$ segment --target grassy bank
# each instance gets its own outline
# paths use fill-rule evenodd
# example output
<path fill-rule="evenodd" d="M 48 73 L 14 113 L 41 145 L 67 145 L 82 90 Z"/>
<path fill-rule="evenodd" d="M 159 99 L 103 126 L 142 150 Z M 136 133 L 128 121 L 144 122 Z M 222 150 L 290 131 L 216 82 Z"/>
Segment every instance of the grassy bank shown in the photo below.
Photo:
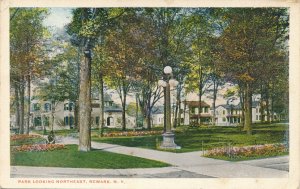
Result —
<path fill-rule="evenodd" d="M 32 152 L 11 152 L 11 165 L 26 166 L 49 167 L 59 167 L 82 168 L 87 168 L 110 169 L 114 169 L 137 168 L 142 168 L 165 167 L 170 165 L 162 162 L 155 161 L 137 157 L 107 152 L 100 150 L 93 150 L 89 152 L 79 152 L 77 149 L 77 145 L 66 145 L 64 149 L 56 150 L 52 151 Z"/>

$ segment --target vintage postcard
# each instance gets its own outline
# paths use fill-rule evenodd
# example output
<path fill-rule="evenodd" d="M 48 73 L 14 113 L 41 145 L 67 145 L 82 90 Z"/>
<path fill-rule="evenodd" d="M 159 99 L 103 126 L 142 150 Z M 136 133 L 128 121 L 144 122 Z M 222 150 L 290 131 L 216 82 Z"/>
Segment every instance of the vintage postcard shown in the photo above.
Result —
<path fill-rule="evenodd" d="M 1 91 L 0 188 L 204 188 L 264 188 L 293 189 L 299 188 L 299 121 L 300 90 L 299 86 L 300 30 L 299 24 L 300 8 L 298 1 L 172 1 L 92 1 L 82 2 L 70 0 L 62 1 L 35 1 L 3 0 L 0 7 L 1 19 L 1 78 L 0 83 Z"/>

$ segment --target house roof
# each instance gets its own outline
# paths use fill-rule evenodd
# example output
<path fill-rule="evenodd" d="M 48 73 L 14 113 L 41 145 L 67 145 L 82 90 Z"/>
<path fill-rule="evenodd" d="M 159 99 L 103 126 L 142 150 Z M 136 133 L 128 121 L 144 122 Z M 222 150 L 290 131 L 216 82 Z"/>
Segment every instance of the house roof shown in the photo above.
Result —
<path fill-rule="evenodd" d="M 122 112 L 122 109 L 119 107 L 104 107 L 104 112 Z"/>
<path fill-rule="evenodd" d="M 184 103 L 190 107 L 198 107 L 199 105 L 199 101 L 184 101 Z M 210 107 L 206 102 L 202 101 L 201 102 L 201 106 L 204 107 Z"/>
<path fill-rule="evenodd" d="M 258 101 L 252 101 L 252 107 L 255 107 L 260 106 L 260 102 Z"/>
<path fill-rule="evenodd" d="M 236 105 L 225 104 L 217 106 L 216 108 L 220 107 L 220 106 L 225 108 L 226 109 L 233 109 L 240 110 L 241 108 L 241 103 L 240 103 Z"/>
<path fill-rule="evenodd" d="M 164 106 L 156 106 L 152 108 L 152 114 L 163 114 L 164 112 Z"/>

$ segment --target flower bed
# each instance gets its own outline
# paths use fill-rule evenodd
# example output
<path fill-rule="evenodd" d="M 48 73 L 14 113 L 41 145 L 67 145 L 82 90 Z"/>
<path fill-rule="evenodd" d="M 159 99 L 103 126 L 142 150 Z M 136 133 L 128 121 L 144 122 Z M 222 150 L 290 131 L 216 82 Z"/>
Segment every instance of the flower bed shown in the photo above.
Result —
<path fill-rule="evenodd" d="M 260 157 L 266 157 L 279 155 L 284 154 L 288 152 L 288 147 L 284 144 L 266 144 L 264 145 L 260 145 L 241 147 L 232 147 L 228 146 L 221 148 L 217 148 L 207 151 L 205 155 L 203 156 L 208 157 L 226 159 L 240 159 Z"/>
<path fill-rule="evenodd" d="M 127 132 L 116 132 L 104 133 L 103 136 L 106 137 L 115 137 L 130 136 L 144 136 L 155 135 L 162 134 L 162 131 L 129 131 Z"/>
<path fill-rule="evenodd" d="M 13 147 L 12 150 L 16 152 L 25 152 L 42 151 L 50 151 L 63 149 L 66 147 L 62 144 L 35 144 L 33 145 L 25 145 Z"/>
<path fill-rule="evenodd" d="M 42 138 L 42 137 L 38 135 L 33 135 L 22 134 L 18 135 L 12 135 L 11 134 L 10 139 L 14 141 L 17 140 L 33 139 L 36 138 Z"/>
<path fill-rule="evenodd" d="M 44 144 L 46 143 L 46 139 L 39 135 L 29 135 L 23 134 L 21 135 L 11 135 L 10 138 L 10 145 L 13 146 L 32 145 L 33 144 Z"/>

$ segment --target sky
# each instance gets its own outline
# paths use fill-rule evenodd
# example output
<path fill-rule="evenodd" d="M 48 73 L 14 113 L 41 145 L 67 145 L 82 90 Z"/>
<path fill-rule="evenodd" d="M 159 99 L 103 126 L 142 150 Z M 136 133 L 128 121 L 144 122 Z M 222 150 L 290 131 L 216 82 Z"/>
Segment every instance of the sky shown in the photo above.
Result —
<path fill-rule="evenodd" d="M 44 25 L 46 26 L 53 27 L 62 28 L 71 21 L 72 17 L 72 9 L 70 8 L 50 8 L 50 13 L 46 19 L 44 21 Z"/>

